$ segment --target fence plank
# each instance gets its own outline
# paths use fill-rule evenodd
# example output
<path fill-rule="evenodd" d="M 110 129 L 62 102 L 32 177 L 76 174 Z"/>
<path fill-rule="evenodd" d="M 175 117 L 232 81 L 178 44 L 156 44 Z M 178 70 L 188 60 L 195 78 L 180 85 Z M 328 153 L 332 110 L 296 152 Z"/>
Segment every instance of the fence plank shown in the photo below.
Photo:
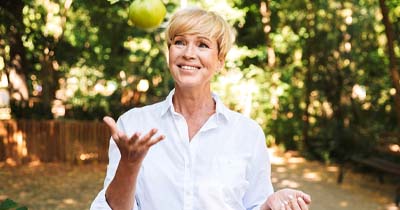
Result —
<path fill-rule="evenodd" d="M 102 161 L 107 161 L 107 156 L 108 140 L 111 134 L 105 124 L 97 121 L 54 120 L 2 120 L 0 123 L 0 141 L 1 145 L 0 152 L 0 161 L 10 160 L 19 163 L 32 160 L 39 160 L 45 162 L 49 162 L 60 161 L 73 163 L 82 162 L 89 160 Z"/>

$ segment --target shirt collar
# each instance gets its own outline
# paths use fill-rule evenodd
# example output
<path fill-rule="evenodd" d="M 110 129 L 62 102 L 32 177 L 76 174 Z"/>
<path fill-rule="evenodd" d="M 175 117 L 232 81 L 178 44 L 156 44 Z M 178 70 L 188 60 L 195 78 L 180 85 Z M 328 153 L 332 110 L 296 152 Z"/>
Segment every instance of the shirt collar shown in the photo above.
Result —
<path fill-rule="evenodd" d="M 175 89 L 172 89 L 165 100 L 163 101 L 161 111 L 161 116 L 163 116 L 169 111 L 167 110 L 173 109 L 171 110 L 172 112 L 174 108 L 173 107 L 172 99 L 175 91 Z"/>
<path fill-rule="evenodd" d="M 213 93 L 212 92 L 212 96 L 214 100 L 216 103 L 216 111 L 217 121 L 219 121 L 221 115 L 225 120 L 229 121 L 229 111 L 230 111 L 223 103 L 217 94 Z M 172 101 L 173 96 L 175 92 L 175 89 L 172 89 L 162 104 L 161 112 L 161 116 L 164 116 L 169 110 L 172 112 L 176 111 L 174 109 L 174 107 Z"/>

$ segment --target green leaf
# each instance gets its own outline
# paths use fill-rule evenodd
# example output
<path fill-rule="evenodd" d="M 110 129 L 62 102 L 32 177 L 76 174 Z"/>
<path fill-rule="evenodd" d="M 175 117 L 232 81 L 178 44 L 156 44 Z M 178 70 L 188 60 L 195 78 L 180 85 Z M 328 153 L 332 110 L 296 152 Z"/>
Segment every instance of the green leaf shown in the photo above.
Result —
<path fill-rule="evenodd" d="M 120 1 L 118 0 L 107 0 L 110 4 L 114 4 Z"/>
<path fill-rule="evenodd" d="M 131 0 L 107 0 L 110 4 L 114 4 L 120 1 L 127 2 L 131 2 Z"/>
<path fill-rule="evenodd" d="M 22 207 L 20 207 L 15 210 L 28 210 L 28 208 L 24 206 Z"/>
<path fill-rule="evenodd" d="M 8 199 L 4 200 L 1 204 L 0 202 L 0 210 L 6 210 L 17 207 L 17 203 L 10 199 Z"/>

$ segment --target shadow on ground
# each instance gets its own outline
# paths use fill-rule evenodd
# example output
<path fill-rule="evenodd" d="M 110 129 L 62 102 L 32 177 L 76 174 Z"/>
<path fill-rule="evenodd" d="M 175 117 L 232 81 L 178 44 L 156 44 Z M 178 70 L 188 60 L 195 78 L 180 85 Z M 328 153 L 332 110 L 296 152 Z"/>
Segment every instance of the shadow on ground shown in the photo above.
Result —
<path fill-rule="evenodd" d="M 287 187 L 300 189 L 310 194 L 313 201 L 311 207 L 312 210 L 399 210 L 394 203 L 395 188 L 396 184 L 395 179 L 387 178 L 385 184 L 380 184 L 375 176 L 370 173 L 363 173 L 355 171 L 347 171 L 345 177 L 344 182 L 340 185 L 336 184 L 337 175 L 339 169 L 337 165 L 325 165 L 316 161 L 307 161 L 303 158 L 298 156 L 295 152 L 282 153 L 275 148 L 270 149 L 272 166 L 272 178 L 275 188 L 278 189 Z"/>

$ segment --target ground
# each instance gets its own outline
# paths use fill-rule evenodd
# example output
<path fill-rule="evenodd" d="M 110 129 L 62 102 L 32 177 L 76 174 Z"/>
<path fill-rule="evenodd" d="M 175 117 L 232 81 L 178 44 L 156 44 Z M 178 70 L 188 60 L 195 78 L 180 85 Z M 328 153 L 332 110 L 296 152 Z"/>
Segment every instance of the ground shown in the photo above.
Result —
<path fill-rule="evenodd" d="M 343 183 L 339 186 L 336 182 L 339 169 L 337 165 L 331 164 L 325 164 L 315 161 L 307 161 L 294 153 L 282 153 L 275 149 L 271 149 L 272 157 L 272 179 L 276 189 L 287 187 L 300 189 L 308 193 L 312 196 L 312 201 L 311 210 L 400 210 L 394 204 L 394 192 L 400 180 L 395 177 L 385 176 L 385 184 L 380 184 L 376 176 L 370 173 L 352 170 L 346 172 Z"/>
<path fill-rule="evenodd" d="M 287 187 L 300 189 L 310 194 L 313 201 L 310 210 L 400 210 L 393 204 L 393 199 L 396 182 L 395 178 L 388 177 L 383 185 L 379 183 L 374 175 L 353 171 L 347 172 L 342 186 L 335 183 L 338 169 L 336 165 L 323 164 L 315 161 L 308 161 L 292 153 L 283 153 L 271 148 L 272 160 L 272 179 L 276 189 Z M 106 164 L 100 163 L 95 163 L 80 165 L 61 164 L 59 163 L 33 164 L 20 167 L 10 167 L 4 163 L 0 163 L 0 200 L 10 198 L 21 204 L 25 205 L 31 210 L 65 210 L 69 209 L 82 210 L 89 209 L 90 204 L 102 186 L 106 168 Z"/>
<path fill-rule="evenodd" d="M 19 203 L 27 206 L 29 210 L 68 210 L 72 209 L 77 210 L 81 210 L 88 209 L 91 201 L 102 186 L 102 182 L 104 178 L 106 168 L 106 164 L 92 164 L 76 166 L 67 164 L 53 163 L 42 164 L 37 165 L 20 167 L 10 167 L 6 166 L 0 167 L 0 200 L 9 198 Z"/>

